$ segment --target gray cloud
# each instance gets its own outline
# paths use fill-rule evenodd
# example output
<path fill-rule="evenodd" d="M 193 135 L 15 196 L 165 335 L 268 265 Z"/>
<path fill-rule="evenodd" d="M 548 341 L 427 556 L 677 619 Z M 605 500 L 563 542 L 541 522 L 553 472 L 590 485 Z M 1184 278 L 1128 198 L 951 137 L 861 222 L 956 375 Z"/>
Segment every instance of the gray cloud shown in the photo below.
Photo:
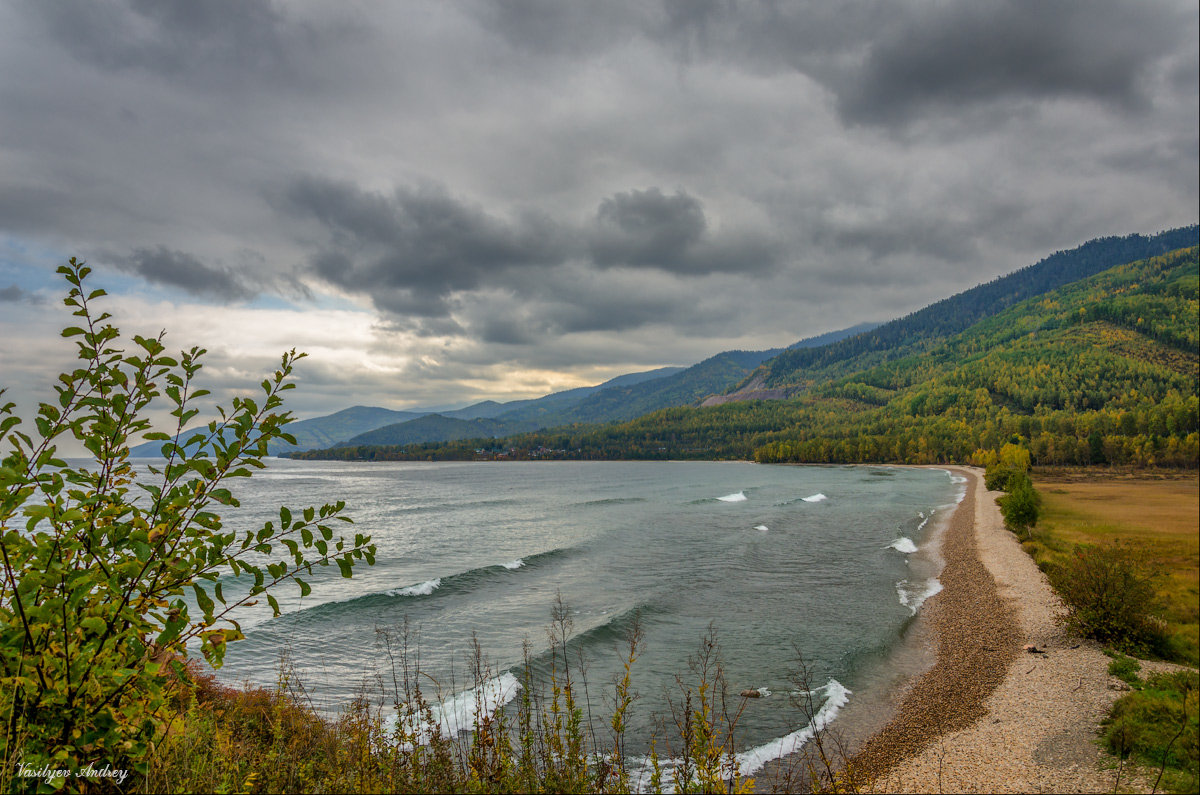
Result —
<path fill-rule="evenodd" d="M 0 289 L 0 303 L 23 303 L 37 305 L 44 303 L 44 299 L 37 294 L 29 292 L 14 284 Z"/>
<path fill-rule="evenodd" d="M 268 0 L 216 0 L 196 4 L 187 0 L 68 0 L 52 3 L 29 2 L 27 6 L 49 36 L 61 43 L 73 56 L 95 68 L 114 71 L 136 70 L 161 79 L 195 81 L 223 88 L 234 88 L 248 74 L 284 77 L 293 70 L 297 48 L 313 31 L 291 22 L 275 3 Z"/>
<path fill-rule="evenodd" d="M 1113 107 L 1137 110 L 1149 105 L 1142 79 L 1153 61 L 1180 40 L 1175 9 L 1127 3 L 1039 3 L 987 2 L 922 6 L 909 17 L 893 21 L 873 43 L 860 70 L 837 85 L 840 112 L 849 121 L 878 124 L 908 123 L 932 111 L 948 114 L 991 102 L 1061 97 L 1089 99 Z"/>
<path fill-rule="evenodd" d="M 603 379 L 614 368 L 684 363 L 735 347 L 769 347 L 860 320 L 884 320 L 1098 235 L 1149 232 L 1196 221 L 1199 150 L 1195 3 L 937 2 L 744 3 L 679 1 L 328 3 L 324 2 L 27 1 L 0 5 L 0 278 L 33 296 L 65 255 L 118 266 L 183 305 L 200 295 L 207 319 L 254 295 L 258 306 L 299 305 L 344 314 L 375 329 L 381 375 L 363 376 L 364 402 L 398 389 L 430 403 L 454 391 L 514 393 L 505 373 L 564 372 Z M 398 360 L 422 363 L 397 376 Z"/>
<path fill-rule="evenodd" d="M 704 274 L 718 271 L 751 272 L 772 266 L 775 255 L 767 241 L 747 235 L 731 235 L 717 236 L 711 233 L 702 203 L 694 197 L 678 191 L 672 196 L 665 195 L 657 188 L 619 193 L 603 200 L 597 211 L 589 252 L 596 263 L 604 268 L 617 265 L 641 268 L 655 268 L 679 274 Z"/>
<path fill-rule="evenodd" d="M 152 248 L 137 248 L 127 255 L 101 254 L 103 260 L 124 271 L 138 275 L 151 283 L 181 288 L 191 294 L 215 298 L 226 301 L 252 298 L 257 292 L 241 277 L 231 269 L 206 264 L 193 255 L 160 245 Z"/>
<path fill-rule="evenodd" d="M 504 273 L 517 269 L 550 267 L 566 256 L 558 229 L 548 218 L 526 213 L 512 221 L 500 219 L 436 189 L 398 189 L 390 195 L 373 194 L 349 183 L 315 178 L 295 179 L 276 201 L 284 212 L 317 221 L 327 231 L 327 239 L 312 260 L 313 271 L 327 282 L 354 292 L 369 292 L 379 308 L 398 313 L 440 316 L 448 312 L 451 293 L 479 288 L 485 281 L 504 280 Z"/>
<path fill-rule="evenodd" d="M 776 252 L 762 238 L 743 233 L 719 234 L 711 232 L 701 201 L 681 191 L 669 196 L 657 188 L 618 193 L 601 201 L 593 219 L 583 224 L 532 212 L 519 212 L 510 218 L 501 218 L 435 188 L 398 188 L 389 194 L 372 193 L 350 183 L 305 176 L 295 180 L 273 200 L 281 211 L 294 217 L 316 220 L 326 232 L 310 260 L 311 271 L 325 281 L 351 292 L 370 295 L 376 307 L 392 314 L 443 319 L 454 311 L 458 295 L 486 287 L 521 292 L 523 297 L 570 307 L 565 313 L 554 310 L 538 315 L 547 330 L 571 331 L 638 327 L 645 322 L 637 292 L 621 292 L 622 309 L 601 305 L 604 286 L 581 295 L 574 287 L 577 280 L 554 275 L 574 263 L 589 267 L 657 270 L 678 275 L 703 275 L 721 271 L 751 274 L 773 265 Z M 516 344 L 533 338 L 507 318 L 476 324 L 487 340 Z M 662 317 L 662 302 L 654 302 L 654 313 Z"/>

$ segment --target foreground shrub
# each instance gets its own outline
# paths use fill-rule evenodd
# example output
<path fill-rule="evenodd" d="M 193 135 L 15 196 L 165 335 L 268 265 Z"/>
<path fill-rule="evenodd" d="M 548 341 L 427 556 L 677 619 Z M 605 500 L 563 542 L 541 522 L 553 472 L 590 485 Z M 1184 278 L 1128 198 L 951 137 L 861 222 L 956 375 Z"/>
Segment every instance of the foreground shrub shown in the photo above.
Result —
<path fill-rule="evenodd" d="M 1123 652 L 1163 656 L 1167 651 L 1167 638 L 1154 613 L 1158 606 L 1153 576 L 1143 556 L 1124 543 L 1108 546 L 1077 545 L 1071 558 L 1053 569 L 1053 584 L 1068 609 L 1064 619 L 1068 628 L 1081 636 L 1092 638 Z"/>
<path fill-rule="evenodd" d="M 1102 737 L 1107 749 L 1124 759 L 1131 756 L 1152 769 L 1157 769 L 1162 783 L 1174 792 L 1196 792 L 1200 751 L 1197 697 L 1200 680 L 1194 670 L 1175 673 L 1151 675 L 1140 688 L 1125 695 L 1114 704 L 1111 714 L 1106 720 Z"/>
<path fill-rule="evenodd" d="M 342 519 L 342 502 L 295 513 L 281 508 L 279 520 L 243 534 L 225 530 L 217 509 L 239 505 L 224 481 L 261 469 L 270 441 L 283 437 L 291 414 L 280 409 L 297 353 L 284 354 L 279 370 L 262 382 L 261 396 L 233 398 L 232 410 L 180 442 L 179 433 L 199 413 L 192 403 L 207 393 L 194 385 L 204 351 L 194 348 L 175 358 L 167 355 L 161 339 L 136 336 L 124 347 L 118 330 L 90 306 L 104 291 L 83 289 L 89 269 L 74 259 L 58 270 L 70 287 L 65 303 L 80 321 L 61 334 L 77 341 L 78 367 L 59 377 L 54 401 L 40 404 L 32 429 L 25 430 L 11 403 L 0 407 L 0 698 L 4 727 L 0 735 L 0 790 L 112 787 L 114 780 L 89 773 L 102 767 L 145 773 L 147 754 L 166 726 L 168 667 L 178 668 L 190 645 L 219 667 L 227 644 L 243 637 L 232 610 L 263 597 L 280 613 L 271 588 L 291 579 L 306 593 L 310 587 L 297 576 L 334 562 L 347 577 L 358 560 L 373 561 L 374 548 L 363 534 L 349 541 L 333 533 L 331 520 Z M 130 444 L 144 439 L 163 441 L 164 462 L 144 477 L 129 462 Z M 164 402 L 174 420 L 176 438 L 152 430 L 147 414 Z M 240 598 L 223 594 L 221 575 L 243 575 L 254 581 Z M 73 465 L 59 457 L 58 447 L 65 439 L 84 448 L 89 459 Z"/>

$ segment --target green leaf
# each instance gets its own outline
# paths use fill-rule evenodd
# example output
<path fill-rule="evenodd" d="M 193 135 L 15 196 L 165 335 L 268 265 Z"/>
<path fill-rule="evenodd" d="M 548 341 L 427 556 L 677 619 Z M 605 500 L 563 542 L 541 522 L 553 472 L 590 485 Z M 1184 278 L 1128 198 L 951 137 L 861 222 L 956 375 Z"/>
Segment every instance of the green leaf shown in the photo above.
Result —
<path fill-rule="evenodd" d="M 340 557 L 335 559 L 341 571 L 341 575 L 345 578 L 352 578 L 352 563 L 346 558 Z"/>
<path fill-rule="evenodd" d="M 96 616 L 87 616 L 80 620 L 80 626 L 84 629 L 92 634 L 97 635 L 103 634 L 106 627 L 104 620 Z"/>
<path fill-rule="evenodd" d="M 211 619 L 215 605 L 203 587 L 198 584 L 193 583 L 192 587 L 196 597 L 197 603 L 203 612 L 206 619 Z"/>
<path fill-rule="evenodd" d="M 130 546 L 133 550 L 136 558 L 143 563 L 148 562 L 152 554 L 152 550 L 149 545 L 139 540 L 134 540 L 130 542 Z"/>

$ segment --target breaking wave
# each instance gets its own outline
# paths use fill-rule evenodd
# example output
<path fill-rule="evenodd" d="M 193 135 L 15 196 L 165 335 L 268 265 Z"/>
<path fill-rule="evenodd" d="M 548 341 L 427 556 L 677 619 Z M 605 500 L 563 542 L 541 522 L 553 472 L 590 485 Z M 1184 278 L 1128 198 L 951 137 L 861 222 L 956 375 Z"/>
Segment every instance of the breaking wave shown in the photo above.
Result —
<path fill-rule="evenodd" d="M 426 596 L 430 595 L 441 586 L 442 579 L 438 578 L 415 585 L 402 588 L 385 591 L 384 594 L 390 596 Z"/>
<path fill-rule="evenodd" d="M 896 588 L 900 603 L 905 607 L 909 609 L 912 615 L 916 614 L 925 601 L 942 590 L 943 586 L 936 577 L 923 582 L 913 583 L 906 579 L 897 582 Z"/>
<path fill-rule="evenodd" d="M 918 549 L 915 543 L 908 537 L 902 536 L 887 546 L 888 547 L 904 554 L 908 554 L 915 553 Z"/>
<path fill-rule="evenodd" d="M 748 500 L 743 490 L 739 492 L 716 498 L 718 500 L 724 502 L 738 502 Z"/>
<path fill-rule="evenodd" d="M 405 738 L 414 740 L 421 745 L 428 745 L 436 733 L 447 739 L 453 739 L 460 733 L 472 730 L 478 721 L 486 720 L 500 708 L 514 699 L 521 688 L 521 684 L 513 673 L 505 672 L 470 689 L 454 695 L 447 701 L 430 705 L 429 716 L 408 714 L 402 717 L 394 716 L 386 723 L 386 730 L 389 735 L 399 726 Z"/>
<path fill-rule="evenodd" d="M 338 600 L 329 601 L 290 613 L 273 620 L 278 621 L 303 621 L 314 620 L 337 611 L 369 606 L 382 601 L 389 601 L 396 598 L 417 599 L 446 596 L 469 591 L 481 585 L 511 577 L 517 570 L 538 567 L 570 553 L 570 549 L 558 548 L 503 563 L 469 570 L 459 573 L 431 579 L 418 583 Z"/>
<path fill-rule="evenodd" d="M 849 700 L 852 692 L 835 679 L 830 679 L 826 685 L 815 692 L 824 692 L 825 700 L 807 726 L 758 746 L 736 754 L 736 772 L 739 777 L 751 776 L 763 768 L 767 763 L 798 752 L 821 731 L 831 723 Z M 664 791 L 675 792 L 677 783 L 674 778 L 680 765 L 679 759 L 660 760 Z M 631 782 L 637 791 L 646 791 L 650 783 L 651 768 L 647 759 L 640 768 L 631 772 Z"/>
<path fill-rule="evenodd" d="M 826 495 L 822 493 L 818 493 L 807 497 L 800 498 L 803 502 L 814 503 L 824 501 L 828 499 Z"/>

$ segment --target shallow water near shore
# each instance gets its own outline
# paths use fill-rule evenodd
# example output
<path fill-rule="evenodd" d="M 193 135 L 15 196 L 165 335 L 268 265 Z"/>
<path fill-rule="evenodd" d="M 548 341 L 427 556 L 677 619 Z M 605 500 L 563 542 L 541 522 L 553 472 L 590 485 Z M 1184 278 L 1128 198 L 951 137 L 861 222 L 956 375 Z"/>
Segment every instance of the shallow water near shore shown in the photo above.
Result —
<path fill-rule="evenodd" d="M 443 725 L 453 732 L 472 703 L 469 662 L 472 633 L 487 656 L 496 686 L 482 696 L 491 709 L 514 696 L 526 639 L 539 674 L 549 667 L 547 627 L 559 593 L 574 625 L 568 648 L 586 659 L 589 700 L 601 733 L 614 678 L 622 666 L 622 638 L 637 617 L 646 636 L 632 673 L 637 693 L 628 739 L 631 753 L 643 751 L 655 729 L 652 716 L 670 716 L 668 698 L 679 693 L 675 676 L 694 682 L 687 668 L 709 626 L 716 632 L 730 691 L 759 690 L 766 696 L 748 700 L 736 730 L 744 768 L 758 766 L 799 743 L 809 718 L 791 704 L 798 651 L 803 655 L 823 718 L 870 713 L 863 699 L 885 700 L 888 686 L 923 664 L 912 624 L 924 599 L 937 590 L 938 559 L 929 553 L 931 535 L 962 494 L 961 480 L 942 470 L 875 467 L 772 467 L 744 463 L 652 462 L 359 463 L 273 460 L 264 472 L 239 485 L 243 509 L 226 516 L 230 528 L 247 529 L 277 516 L 278 507 L 344 499 L 359 531 L 371 534 L 379 548 L 378 563 L 343 580 L 336 567 L 317 570 L 308 598 L 292 587 L 279 593 L 284 615 L 276 619 L 255 607 L 242 623 L 248 639 L 231 646 L 219 677 L 233 683 L 275 684 L 280 653 L 285 651 L 318 707 L 334 713 L 378 673 L 389 684 L 392 672 L 375 630 L 410 623 L 423 667 L 441 686 Z"/>

